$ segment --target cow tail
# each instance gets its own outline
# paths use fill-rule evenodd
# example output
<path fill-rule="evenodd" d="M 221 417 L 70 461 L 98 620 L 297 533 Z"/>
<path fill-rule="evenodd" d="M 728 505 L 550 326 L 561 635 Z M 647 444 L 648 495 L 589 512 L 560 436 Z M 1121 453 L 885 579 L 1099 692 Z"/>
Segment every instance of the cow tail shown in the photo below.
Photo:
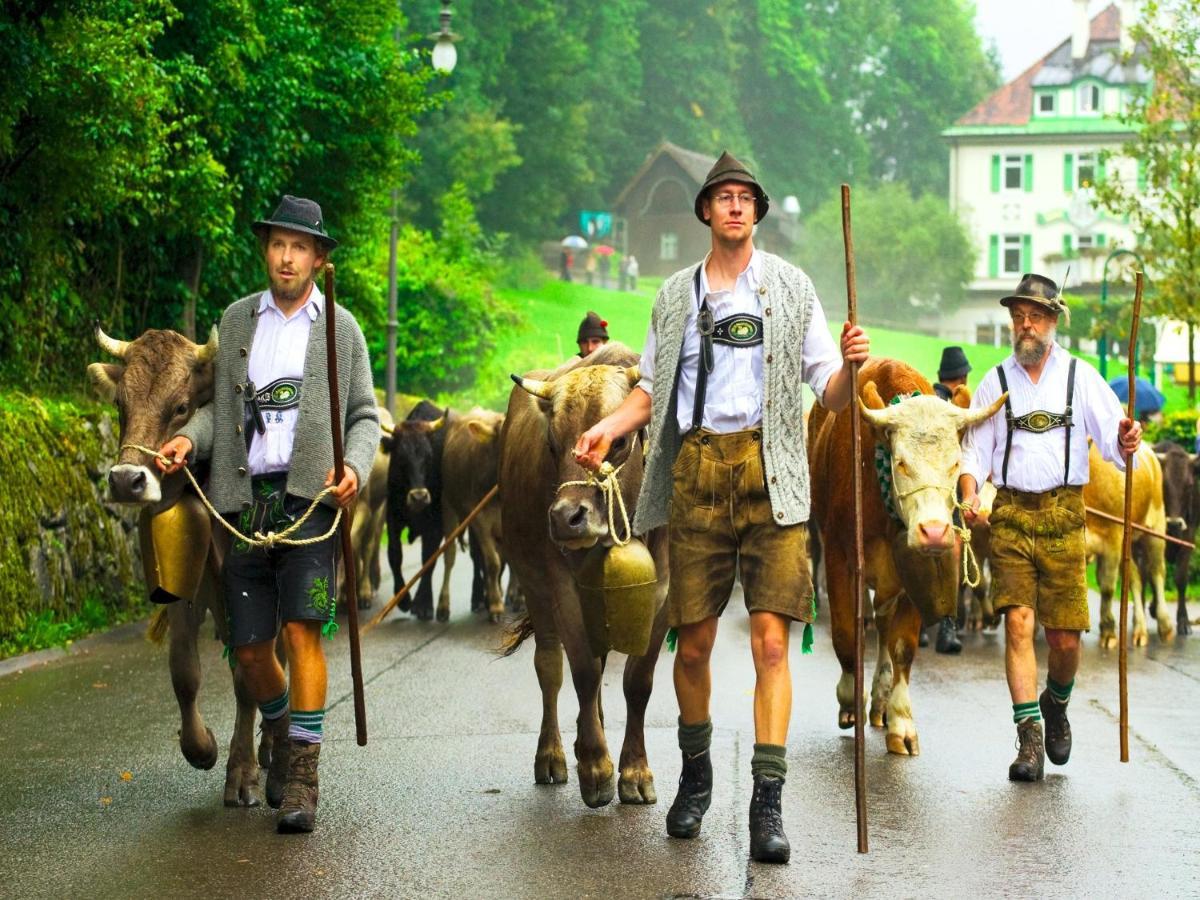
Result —
<path fill-rule="evenodd" d="M 534 634 L 534 627 L 531 619 L 526 612 L 513 620 L 507 627 L 496 653 L 503 657 L 508 657 L 514 654 L 525 641 Z"/>
<path fill-rule="evenodd" d="M 145 635 L 147 640 L 154 643 L 161 643 L 164 639 L 168 631 L 169 621 L 167 611 L 167 607 L 161 605 L 155 612 L 148 623 Z"/>

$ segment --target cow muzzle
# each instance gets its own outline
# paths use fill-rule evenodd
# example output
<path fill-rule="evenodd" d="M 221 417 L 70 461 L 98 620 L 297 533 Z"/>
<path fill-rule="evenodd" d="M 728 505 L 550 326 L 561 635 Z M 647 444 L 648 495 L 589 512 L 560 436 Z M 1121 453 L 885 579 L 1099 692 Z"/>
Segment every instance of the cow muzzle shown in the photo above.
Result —
<path fill-rule="evenodd" d="M 158 477 L 146 465 L 118 464 L 110 468 L 108 475 L 109 494 L 112 501 L 120 503 L 139 504 L 157 502 L 161 499 L 161 487 Z"/>
<path fill-rule="evenodd" d="M 591 547 L 607 535 L 607 525 L 602 508 L 592 497 L 562 496 L 553 503 L 549 510 L 550 535 L 554 542 L 567 549 L 586 549 Z"/>
<path fill-rule="evenodd" d="M 431 495 L 427 488 L 415 488 L 408 491 L 406 497 L 406 508 L 409 515 L 415 515 L 425 510 L 431 504 Z"/>
<path fill-rule="evenodd" d="M 955 533 L 948 522 L 932 520 L 919 523 L 916 530 L 917 544 L 916 549 L 928 554 L 942 554 L 953 548 L 955 540 Z"/>

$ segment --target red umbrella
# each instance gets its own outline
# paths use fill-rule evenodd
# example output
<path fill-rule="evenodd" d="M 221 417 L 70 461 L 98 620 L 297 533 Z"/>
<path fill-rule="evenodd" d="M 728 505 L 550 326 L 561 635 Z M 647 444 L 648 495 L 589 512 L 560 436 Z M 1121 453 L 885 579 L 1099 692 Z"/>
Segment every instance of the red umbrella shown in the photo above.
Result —
<path fill-rule="evenodd" d="M 609 256 L 616 252 L 614 247 L 604 244 L 600 244 L 593 247 L 593 252 L 601 256 Z"/>

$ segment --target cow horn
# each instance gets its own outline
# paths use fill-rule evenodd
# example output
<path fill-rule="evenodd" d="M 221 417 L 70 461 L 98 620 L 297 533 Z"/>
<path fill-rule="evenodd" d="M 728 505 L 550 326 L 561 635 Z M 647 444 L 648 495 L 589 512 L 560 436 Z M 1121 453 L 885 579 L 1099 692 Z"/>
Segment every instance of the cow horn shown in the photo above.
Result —
<path fill-rule="evenodd" d="M 212 328 L 207 342 L 203 345 L 198 346 L 196 350 L 196 360 L 201 363 L 207 362 L 215 358 L 218 348 L 219 341 L 218 336 L 218 329 L 215 324 Z"/>
<path fill-rule="evenodd" d="M 1004 404 L 1008 396 L 1007 392 L 998 397 L 992 404 L 985 408 L 958 411 L 958 426 L 959 430 L 974 426 L 988 419 L 997 413 Z"/>
<path fill-rule="evenodd" d="M 630 388 L 635 387 L 641 379 L 640 368 L 637 364 L 627 367 L 624 371 L 629 384 Z"/>
<path fill-rule="evenodd" d="M 519 386 L 529 393 L 537 397 L 550 401 L 553 397 L 553 385 L 548 382 L 536 379 L 527 378 L 513 374 L 509 377 Z"/>
<path fill-rule="evenodd" d="M 889 424 L 890 414 L 890 408 L 878 409 L 874 409 L 868 406 L 861 397 L 857 398 L 860 411 L 866 421 L 873 426 L 879 428 L 886 428 Z"/>
<path fill-rule="evenodd" d="M 446 419 L 446 415 L 444 414 L 437 419 L 428 421 L 424 427 L 424 430 L 431 433 L 441 429 L 445 425 Z"/>
<path fill-rule="evenodd" d="M 96 338 L 102 350 L 117 358 L 124 359 L 130 345 L 130 343 L 112 338 L 105 333 L 98 323 L 96 326 Z"/>
<path fill-rule="evenodd" d="M 395 425 L 380 421 L 380 425 L 381 431 L 386 434 L 390 435 L 394 433 Z"/>

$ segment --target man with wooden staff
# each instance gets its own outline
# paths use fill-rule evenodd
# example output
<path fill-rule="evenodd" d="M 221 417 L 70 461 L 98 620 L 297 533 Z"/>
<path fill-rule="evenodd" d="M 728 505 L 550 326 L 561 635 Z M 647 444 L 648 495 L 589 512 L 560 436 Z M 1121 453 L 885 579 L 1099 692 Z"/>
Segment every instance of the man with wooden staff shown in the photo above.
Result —
<path fill-rule="evenodd" d="M 802 382 L 830 409 L 841 410 L 851 401 L 850 363 L 866 361 L 870 343 L 861 328 L 843 325 L 840 355 L 809 277 L 798 268 L 753 246 L 753 228 L 768 212 L 769 198 L 749 170 L 727 152 L 716 161 L 694 201 L 695 216 L 711 230 L 711 251 L 704 260 L 669 277 L 658 293 L 640 366 L 641 380 L 619 409 L 582 435 L 575 451 L 584 466 L 598 468 L 615 440 L 650 424 L 648 456 L 634 527 L 638 534 L 668 524 L 670 553 L 669 622 L 679 633 L 673 676 L 680 710 L 678 740 L 684 758 L 678 793 L 667 815 L 667 832 L 674 837 L 695 838 L 712 799 L 710 661 L 720 616 L 728 602 L 739 572 L 750 617 L 751 650 L 756 671 L 754 752 L 750 762 L 754 783 L 750 809 L 751 857 L 762 862 L 787 862 L 791 852 L 782 824 L 781 793 L 787 769 L 785 744 L 791 709 L 791 679 L 787 660 L 791 621 L 812 622 L 814 615 L 807 545 L 809 497 Z"/>
<path fill-rule="evenodd" d="M 302 517 L 325 487 L 332 486 L 334 462 L 323 294 L 313 280 L 337 242 L 327 235 L 318 203 L 286 195 L 271 218 L 252 225 L 263 252 L 270 287 L 233 302 L 221 317 L 212 399 L 160 451 L 175 464 L 158 463 L 167 472 L 176 470 L 187 457 L 212 460 L 208 494 L 214 507 L 243 534 L 281 532 Z M 318 794 L 317 768 L 323 732 L 327 679 L 321 636 L 335 632 L 337 535 L 309 545 L 262 547 L 236 540 L 224 561 L 223 578 L 234 657 L 263 714 L 263 730 L 274 738 L 266 786 L 267 803 L 280 810 L 276 826 L 281 833 L 310 832 L 314 828 Z M 337 506 L 350 507 L 363 475 L 370 472 L 380 433 L 366 343 L 356 320 L 343 308 L 337 308 L 336 333 L 340 404 L 344 423 L 345 471 L 342 479 L 290 539 L 318 538 L 331 531 Z M 282 623 L 290 673 L 290 686 L 273 650 Z"/>
<path fill-rule="evenodd" d="M 1018 736 L 1018 755 L 1009 768 L 1009 780 L 1031 782 L 1043 779 L 1045 756 L 1058 766 L 1067 763 L 1072 748 L 1067 708 L 1080 658 L 1080 633 L 1091 626 L 1087 599 L 1084 507 L 1081 488 L 1089 479 L 1088 438 L 1095 442 L 1103 457 L 1122 470 L 1140 445 L 1141 425 L 1126 418 L 1113 391 L 1090 365 L 1072 357 L 1055 339 L 1060 314 L 1070 315 L 1054 281 L 1037 274 L 1025 274 L 1014 293 L 1001 299 L 1012 318 L 1013 355 L 986 375 L 972 399 L 972 408 L 985 407 L 1007 392 L 1005 411 L 973 428 L 964 438 L 962 472 L 959 483 L 968 525 L 980 519 L 977 489 L 990 475 L 998 488 L 991 514 L 991 597 L 996 610 L 1005 612 L 1006 671 Z M 1046 688 L 1038 697 L 1034 646 L 1035 616 L 1045 629 L 1049 658 Z"/>

